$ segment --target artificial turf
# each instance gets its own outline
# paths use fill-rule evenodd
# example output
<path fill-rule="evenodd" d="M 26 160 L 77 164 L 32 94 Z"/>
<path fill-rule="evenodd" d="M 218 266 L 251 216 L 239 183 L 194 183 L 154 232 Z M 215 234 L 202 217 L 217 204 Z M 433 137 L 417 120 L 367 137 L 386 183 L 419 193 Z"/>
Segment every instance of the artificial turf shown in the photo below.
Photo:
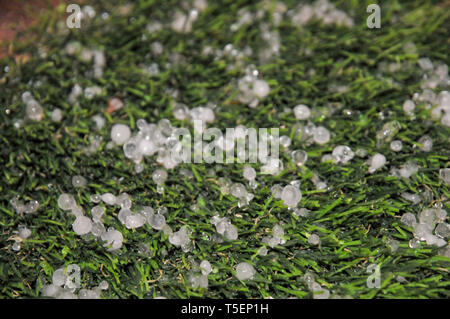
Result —
<path fill-rule="evenodd" d="M 349 13 L 355 21 L 355 27 L 327 25 L 315 20 L 303 27 L 294 27 L 287 18 L 276 28 L 281 38 L 281 53 L 266 63 L 261 64 L 257 53 L 264 45 L 258 23 L 244 26 L 234 33 L 228 30 L 242 7 L 256 11 L 263 4 L 250 1 L 208 1 L 209 7 L 198 18 L 191 33 L 181 34 L 165 29 L 150 35 L 145 26 L 153 20 L 168 21 L 178 1 L 139 0 L 131 5 L 129 13 L 119 9 L 125 1 L 96 1 L 97 18 L 80 29 L 57 28 L 58 21 L 64 21 L 64 7 L 59 7 L 58 13 L 44 17 L 34 31 L 33 40 L 15 42 L 12 55 L 0 61 L 0 294 L 0 298 L 39 297 L 42 286 L 51 281 L 52 272 L 60 266 L 76 263 L 81 267 L 81 285 L 90 288 L 105 280 L 111 285 L 102 297 L 111 298 L 195 297 L 218 298 L 312 298 L 302 278 L 307 271 L 314 274 L 318 283 L 335 294 L 357 298 L 450 298 L 449 258 L 438 255 L 437 248 L 423 244 L 417 249 L 408 248 L 413 230 L 399 222 L 403 212 L 417 213 L 440 202 L 449 210 L 450 189 L 439 177 L 439 168 L 450 167 L 450 129 L 433 120 L 424 104 L 417 105 L 414 120 L 402 111 L 403 102 L 421 89 L 421 73 L 416 61 L 421 57 L 450 64 L 450 11 L 446 1 L 391 1 L 382 4 L 382 21 L 380 30 L 366 27 L 366 6 L 374 1 L 334 1 L 337 7 Z M 292 137 L 292 149 L 305 149 L 309 157 L 306 165 L 299 167 L 281 150 L 284 169 L 278 176 L 258 175 L 260 185 L 248 207 L 239 208 L 234 196 L 221 194 L 217 179 L 223 176 L 245 184 L 241 164 L 183 164 L 168 172 L 164 194 L 159 194 L 151 177 L 158 165 L 154 158 L 145 159 L 143 173 L 135 174 L 133 163 L 125 158 L 121 148 L 106 149 L 112 123 L 125 123 L 136 131 L 136 119 L 143 118 L 152 123 L 166 117 L 176 126 L 190 127 L 189 122 L 176 120 L 171 113 L 175 101 L 194 107 L 211 102 L 217 104 L 213 126 L 223 129 L 241 124 L 257 128 L 280 127 L 280 134 Z M 77 202 L 88 212 L 93 205 L 88 198 L 92 193 L 129 193 L 134 204 L 168 208 L 167 223 L 176 231 L 183 225 L 190 227 L 194 248 L 187 253 L 169 243 L 167 236 L 147 225 L 130 231 L 116 219 L 119 207 L 107 209 L 105 223 L 123 232 L 124 246 L 117 252 L 108 252 L 98 241 L 81 238 L 72 231 L 73 216 L 58 208 L 57 199 L 62 192 L 74 194 Z M 243 66 L 235 65 L 226 57 L 201 56 L 204 45 L 222 49 L 229 43 L 240 49 L 250 45 L 254 51 L 244 64 L 254 64 L 272 89 L 269 95 L 255 110 L 236 101 L 235 80 L 243 75 Z M 304 103 L 312 108 L 312 121 L 330 129 L 331 141 L 324 145 L 306 145 L 296 133 L 298 120 L 284 109 Z M 369 155 L 383 153 L 389 164 L 372 174 L 367 173 L 366 158 L 356 156 L 347 166 L 320 161 L 323 154 L 331 152 L 336 145 L 365 149 Z M 104 49 L 107 63 L 103 77 L 94 80 L 85 75 L 93 65 L 67 55 L 64 50 L 67 43 L 76 40 L 86 47 Z M 302 199 L 300 205 L 312 211 L 307 218 L 296 218 L 280 200 L 272 198 L 270 188 L 275 184 L 286 184 L 295 179 L 301 180 Z M 186 283 L 192 261 L 198 262 L 208 259 L 215 270 L 209 276 L 209 289 L 193 289 Z M 216 213 L 229 218 L 239 231 L 238 240 L 219 243 L 210 240 L 217 233 L 209 219 Z M 20 128 L 14 128 L 14 121 L 25 116 L 25 108 L 19 96 L 28 89 L 43 106 L 45 113 L 41 121 L 25 121 Z M 386 122 L 396 120 L 402 127 L 395 137 L 403 142 L 403 151 L 396 153 L 391 150 L 388 143 L 377 143 L 376 134 Z M 278 223 L 284 226 L 286 243 L 269 249 L 267 256 L 257 255 L 263 238 Z M 69 105 L 67 97 L 76 82 L 85 87 L 95 85 L 102 87 L 103 93 L 91 100 L 81 97 L 77 106 Z M 17 215 L 9 202 L 15 195 L 24 200 L 37 199 L 41 206 L 35 214 Z M 391 176 L 388 168 L 401 166 L 408 159 L 420 165 L 419 172 L 408 179 Z M 243 260 L 251 263 L 257 272 L 253 280 L 239 281 L 235 276 L 234 266 Z M 32 229 L 32 236 L 21 243 L 21 251 L 13 252 L 11 239 L 20 224 Z M 368 264 L 380 264 L 382 279 L 381 288 L 367 288 Z M 93 135 L 103 136 L 100 150 L 88 156 L 83 150 Z M 106 112 L 109 98 L 119 96 L 127 106 L 112 114 Z M 426 134 L 432 137 L 434 144 L 431 152 L 421 152 L 417 140 Z M 423 195 L 423 201 L 416 206 L 399 196 L 404 191 Z M 142 71 L 142 65 L 155 62 L 160 66 L 160 74 L 152 77 Z M 73 175 L 82 175 L 89 181 L 86 187 L 76 190 L 70 182 Z M 311 180 L 314 172 L 332 188 L 328 191 L 317 190 Z M 100 112 L 108 122 L 102 130 L 96 131 L 92 116 Z M 152 41 L 164 44 L 164 53 L 157 57 L 149 55 Z M 50 113 L 54 107 L 62 108 L 64 117 L 60 123 L 51 122 Z M 380 71 L 380 63 L 399 63 L 400 69 Z M 316 232 L 322 241 L 318 247 L 310 245 L 307 238 Z M 166 66 L 172 52 L 181 54 L 180 62 Z M 387 244 L 391 238 L 400 242 L 400 248 L 393 253 Z M 414 42 L 418 53 L 404 51 L 406 42 Z M 181 168 L 193 171 L 192 179 L 179 174 Z M 104 10 L 111 14 L 107 22 L 99 16 Z M 290 10 L 298 1 L 283 1 Z M 179 95 L 175 99 L 169 89 L 178 89 Z M 397 282 L 396 276 L 403 276 L 407 282 Z M 345 93 L 338 90 L 338 86 L 346 86 Z"/>

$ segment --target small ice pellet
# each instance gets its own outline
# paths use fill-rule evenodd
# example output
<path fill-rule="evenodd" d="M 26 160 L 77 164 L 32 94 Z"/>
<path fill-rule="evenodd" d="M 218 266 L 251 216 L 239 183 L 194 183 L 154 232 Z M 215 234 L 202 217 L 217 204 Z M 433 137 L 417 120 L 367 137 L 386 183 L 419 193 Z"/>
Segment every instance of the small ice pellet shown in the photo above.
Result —
<path fill-rule="evenodd" d="M 160 214 L 153 214 L 148 218 L 148 222 L 151 227 L 156 230 L 161 230 L 164 226 L 166 224 L 166 220 L 164 216 Z"/>
<path fill-rule="evenodd" d="M 237 279 L 241 280 L 245 280 L 252 279 L 256 272 L 253 266 L 246 262 L 241 262 L 243 263 L 239 263 L 236 267 L 236 275 Z"/>
<path fill-rule="evenodd" d="M 61 109 L 57 108 L 56 108 L 52 111 L 51 116 L 51 118 L 53 122 L 59 122 L 61 121 L 63 116 L 62 113 Z"/>
<path fill-rule="evenodd" d="M 402 141 L 398 140 L 395 140 L 391 142 L 390 145 L 391 150 L 395 152 L 400 152 L 402 150 L 403 146 Z"/>
<path fill-rule="evenodd" d="M 105 120 L 101 115 L 97 114 L 92 117 L 92 119 L 95 123 L 96 127 L 97 130 L 101 130 L 104 126 L 105 124 Z"/>
<path fill-rule="evenodd" d="M 131 135 L 131 131 L 128 125 L 122 124 L 116 124 L 112 127 L 111 132 L 111 138 L 114 143 L 118 145 L 122 145 L 130 139 Z"/>
<path fill-rule="evenodd" d="M 104 281 L 100 282 L 99 287 L 98 285 L 99 289 L 103 290 L 107 290 L 109 287 L 109 285 L 107 281 L 103 280 Z"/>
<path fill-rule="evenodd" d="M 319 244 L 320 242 L 320 237 L 316 234 L 311 234 L 308 239 L 308 243 L 315 246 Z"/>
<path fill-rule="evenodd" d="M 201 271 L 203 275 L 207 276 L 208 275 L 212 272 L 212 268 L 210 262 L 207 260 L 203 260 L 200 264 Z"/>
<path fill-rule="evenodd" d="M 311 111 L 309 107 L 305 105 L 302 104 L 295 106 L 294 109 L 293 109 L 295 117 L 300 120 L 305 120 L 309 118 L 311 114 Z"/>
<path fill-rule="evenodd" d="M 246 165 L 245 167 L 244 165 L 243 174 L 244 178 L 250 181 L 254 180 L 256 177 L 256 172 L 254 168 L 248 165 Z"/>
<path fill-rule="evenodd" d="M 72 177 L 72 185 L 76 188 L 83 187 L 87 185 L 87 179 L 80 175 L 76 175 Z"/>
<path fill-rule="evenodd" d="M 406 100 L 403 104 L 403 110 L 406 114 L 410 114 L 414 111 L 415 107 L 415 103 L 411 100 Z"/>
<path fill-rule="evenodd" d="M 15 241 L 12 246 L 12 250 L 15 251 L 19 251 L 21 248 L 20 242 L 16 241 Z"/>
<path fill-rule="evenodd" d="M 244 185 L 240 183 L 234 183 L 231 187 L 231 193 L 234 197 L 239 198 L 245 198 L 247 195 L 247 191 Z"/>
<path fill-rule="evenodd" d="M 106 193 L 102 195 L 101 194 L 101 198 L 104 203 L 111 206 L 116 204 L 116 196 L 111 193 Z"/>
<path fill-rule="evenodd" d="M 31 230 L 24 226 L 20 226 L 22 227 L 19 227 L 18 232 L 18 236 L 22 238 L 22 239 L 26 239 L 30 237 L 31 235 Z"/>
<path fill-rule="evenodd" d="M 314 131 L 313 134 L 313 138 L 314 142 L 320 145 L 322 145 L 328 143 L 330 139 L 330 132 L 326 128 L 322 126 L 318 126 Z"/>
<path fill-rule="evenodd" d="M 302 195 L 299 189 L 298 188 L 291 185 L 288 185 L 283 188 L 281 195 L 281 200 L 283 200 L 284 204 L 287 206 L 292 208 L 297 206 L 297 205 L 300 201 L 302 197 Z"/>
<path fill-rule="evenodd" d="M 72 225 L 72 227 L 75 233 L 76 233 L 79 235 L 84 235 L 90 232 L 92 228 L 92 223 L 91 219 L 85 216 L 80 216 L 78 217 L 77 217 Z"/>
<path fill-rule="evenodd" d="M 304 165 L 308 158 L 308 156 L 306 152 L 302 150 L 295 150 L 291 153 L 291 157 L 293 161 L 296 165 L 300 166 Z"/>
<path fill-rule="evenodd" d="M 98 205 L 95 205 L 91 210 L 92 216 L 94 221 L 99 221 L 103 215 L 105 210 L 104 209 L 102 206 Z"/>
<path fill-rule="evenodd" d="M 386 164 L 386 158 L 383 154 L 377 153 L 371 158 L 370 162 L 369 173 L 372 173 L 381 168 Z"/>
<path fill-rule="evenodd" d="M 71 210 L 74 206 L 75 208 L 76 204 L 75 200 L 72 195 L 64 193 L 65 194 L 61 194 L 58 199 L 58 207 L 62 209 L 63 210 Z"/>
<path fill-rule="evenodd" d="M 30 119 L 35 121 L 39 121 L 42 119 L 43 113 L 43 109 L 40 104 L 36 101 L 34 100 L 32 100 L 28 102 L 26 108 L 26 116 Z"/>
<path fill-rule="evenodd" d="M 60 287 L 66 284 L 67 278 L 68 277 L 65 273 L 64 271 L 64 267 L 61 267 L 53 272 L 52 277 L 52 284 L 58 287 Z"/>
<path fill-rule="evenodd" d="M 354 153 L 351 149 L 351 148 L 345 145 L 339 145 L 334 148 L 332 154 L 336 162 L 339 163 L 345 164 L 350 161 L 354 157 Z"/>
<path fill-rule="evenodd" d="M 129 229 L 133 229 L 138 228 L 143 226 L 147 220 L 146 220 L 145 216 L 144 216 L 140 214 L 130 214 L 132 215 L 128 215 L 125 220 L 125 226 Z"/>
<path fill-rule="evenodd" d="M 443 168 L 445 169 L 440 169 L 439 172 L 440 179 L 445 183 L 449 185 L 450 185 L 450 168 Z"/>
<path fill-rule="evenodd" d="M 26 214 L 30 214 L 36 212 L 40 206 L 39 202 L 36 200 L 30 200 L 25 206 L 25 211 L 24 211 Z"/>
<path fill-rule="evenodd" d="M 423 135 L 418 141 L 419 144 L 423 144 L 422 145 L 420 148 L 421 150 L 425 152 L 429 152 L 431 151 L 433 146 L 433 142 L 432 138 L 428 135 Z"/>
<path fill-rule="evenodd" d="M 117 250 L 121 248 L 123 243 L 123 237 L 122 233 L 118 231 L 113 228 L 109 228 L 101 237 L 102 240 L 105 241 L 104 247 L 108 247 L 108 251 L 113 251 Z"/>
<path fill-rule="evenodd" d="M 254 81 L 253 86 L 253 92 L 255 95 L 256 96 L 261 99 L 265 98 L 269 93 L 270 92 L 270 88 L 266 81 L 257 79 L 257 80 Z"/>
<path fill-rule="evenodd" d="M 290 137 L 286 135 L 282 135 L 279 139 L 280 145 L 284 147 L 285 148 L 289 147 L 291 145 L 291 141 Z"/>
<path fill-rule="evenodd" d="M 162 169 L 158 169 L 153 172 L 152 177 L 153 181 L 158 185 L 162 185 L 167 179 L 168 175 L 166 170 Z"/>
<path fill-rule="evenodd" d="M 90 201 L 94 203 L 99 203 L 101 200 L 101 196 L 97 194 L 91 194 L 90 197 Z"/>

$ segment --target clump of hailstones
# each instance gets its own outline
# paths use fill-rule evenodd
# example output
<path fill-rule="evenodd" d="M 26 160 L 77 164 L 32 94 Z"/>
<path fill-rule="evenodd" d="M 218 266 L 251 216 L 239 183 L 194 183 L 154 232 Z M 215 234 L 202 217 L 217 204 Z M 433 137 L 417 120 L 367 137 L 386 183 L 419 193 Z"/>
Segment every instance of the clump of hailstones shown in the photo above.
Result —
<path fill-rule="evenodd" d="M 349 27 L 353 27 L 354 23 L 353 19 L 345 12 L 336 8 L 334 4 L 331 3 L 326 0 L 318 0 L 311 4 L 300 4 L 297 8 L 290 12 L 290 17 L 293 25 L 298 26 L 302 26 L 306 24 L 315 19 L 320 20 L 325 24 L 343 25 Z"/>
<path fill-rule="evenodd" d="M 430 245 L 440 247 L 447 245 L 446 239 L 450 237 L 450 229 L 448 224 L 444 222 L 447 215 L 447 212 L 441 208 L 429 208 L 421 211 L 418 216 L 418 221 L 413 213 L 405 213 L 401 218 L 401 222 L 408 226 L 413 228 L 413 232 L 414 238 L 410 240 L 409 244 L 410 248 L 420 248 L 420 241 L 425 241 L 427 245 Z"/>
<path fill-rule="evenodd" d="M 373 173 L 377 170 L 385 166 L 386 162 L 386 158 L 383 154 L 377 153 L 370 158 L 368 162 L 369 166 L 368 172 L 372 174 Z"/>
<path fill-rule="evenodd" d="M 25 226 L 19 226 L 17 232 L 16 230 L 17 235 L 12 238 L 14 241 L 12 248 L 13 251 L 19 251 L 21 248 L 21 242 L 25 241 L 26 239 L 30 237 L 32 233 L 30 229 Z"/>
<path fill-rule="evenodd" d="M 207 288 L 208 286 L 208 276 L 212 271 L 212 267 L 209 261 L 207 260 L 203 260 L 198 267 L 197 264 L 194 265 L 192 273 L 189 276 L 189 284 L 190 284 L 192 288 Z"/>
<path fill-rule="evenodd" d="M 236 227 L 231 222 L 228 218 L 224 217 L 222 218 L 217 215 L 212 217 L 210 221 L 212 225 L 214 225 L 216 228 L 217 233 L 223 236 L 228 240 L 236 240 L 238 237 L 238 231 Z"/>
<path fill-rule="evenodd" d="M 79 280 L 81 275 L 80 272 L 80 267 L 76 264 L 71 264 L 66 267 L 62 267 L 57 269 L 53 272 L 51 284 L 44 285 L 41 291 L 41 295 L 44 297 L 50 297 L 58 299 L 100 299 L 102 290 L 106 290 L 110 287 L 106 281 L 102 281 L 98 286 L 92 289 L 88 289 L 84 288 L 80 289 L 81 285 Z M 79 289 L 76 295 L 77 288 Z"/>
<path fill-rule="evenodd" d="M 26 203 L 21 200 L 17 197 L 12 197 L 14 198 L 10 199 L 10 203 L 13 207 L 14 209 L 17 214 L 30 214 L 34 213 L 39 209 L 40 205 L 38 201 L 33 199 L 29 201 Z"/>
<path fill-rule="evenodd" d="M 242 262 L 238 264 L 237 264 L 235 268 L 236 272 L 236 278 L 242 281 L 252 279 L 256 273 L 256 271 L 252 265 L 246 262 Z"/>
<path fill-rule="evenodd" d="M 258 78 L 259 73 L 257 69 L 251 68 L 246 68 L 245 73 L 246 73 L 243 77 L 239 79 L 237 85 L 238 91 L 237 99 L 242 103 L 247 105 L 252 108 L 256 108 L 261 100 L 265 99 L 268 95 L 270 91 L 270 87 L 268 83 L 262 79 Z"/>
<path fill-rule="evenodd" d="M 244 184 L 240 183 L 235 183 L 231 185 L 230 190 L 231 195 L 232 195 L 238 199 L 238 207 L 243 207 L 248 205 L 250 201 L 254 198 L 254 194 L 247 192 L 247 190 Z"/>
<path fill-rule="evenodd" d="M 177 231 L 169 235 L 169 242 L 173 245 L 177 247 L 181 247 L 181 248 L 185 253 L 190 251 L 191 247 L 191 242 L 189 237 L 190 233 L 190 230 L 185 226 L 183 226 Z"/>
<path fill-rule="evenodd" d="M 278 245 L 282 245 L 285 243 L 284 236 L 284 231 L 282 227 L 278 224 L 277 224 L 273 227 L 272 232 L 272 236 L 267 236 L 263 237 L 262 242 L 273 248 L 274 247 Z"/>
<path fill-rule="evenodd" d="M 22 94 L 21 99 L 22 97 L 22 101 L 26 106 L 26 118 L 32 120 L 36 121 L 40 121 L 42 119 L 43 115 L 43 109 L 41 105 L 33 96 L 29 91 L 27 91 Z"/>
<path fill-rule="evenodd" d="M 312 293 L 313 295 L 313 299 L 327 299 L 330 297 L 330 293 L 328 289 L 321 287 L 321 285 L 316 282 L 314 276 L 310 273 L 308 272 L 304 274 L 303 280 L 308 288 Z"/>

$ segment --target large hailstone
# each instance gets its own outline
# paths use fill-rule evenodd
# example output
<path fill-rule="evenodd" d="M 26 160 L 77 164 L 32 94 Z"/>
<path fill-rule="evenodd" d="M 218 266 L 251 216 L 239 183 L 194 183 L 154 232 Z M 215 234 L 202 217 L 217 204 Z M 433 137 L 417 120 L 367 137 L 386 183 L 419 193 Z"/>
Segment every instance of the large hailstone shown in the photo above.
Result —
<path fill-rule="evenodd" d="M 250 279 L 254 276 L 256 272 L 253 266 L 248 263 L 244 262 L 240 263 L 236 266 L 236 275 L 237 279 L 242 280 L 246 280 Z"/>
<path fill-rule="evenodd" d="M 77 217 L 72 225 L 72 227 L 75 233 L 76 233 L 79 235 L 84 235 L 90 232 L 92 228 L 92 222 L 89 217 L 84 216 L 80 216 L 78 217 Z"/>
<path fill-rule="evenodd" d="M 116 124 L 112 127 L 111 132 L 111 138 L 114 143 L 118 145 L 122 145 L 130 139 L 131 135 L 131 131 L 128 125 L 122 124 Z"/>
<path fill-rule="evenodd" d="M 281 198 L 286 206 L 290 207 L 292 208 L 297 206 L 297 205 L 300 201 L 302 197 L 300 190 L 296 187 L 292 185 L 288 185 L 283 188 L 281 195 Z"/>

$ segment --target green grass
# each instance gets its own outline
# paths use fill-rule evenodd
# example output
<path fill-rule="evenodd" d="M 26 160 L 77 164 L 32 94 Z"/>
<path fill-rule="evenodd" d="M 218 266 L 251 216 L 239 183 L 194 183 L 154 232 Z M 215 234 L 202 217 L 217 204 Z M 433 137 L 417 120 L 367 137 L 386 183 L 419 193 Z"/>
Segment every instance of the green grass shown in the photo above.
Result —
<path fill-rule="evenodd" d="M 410 249 L 411 229 L 399 222 L 404 212 L 416 213 L 439 202 L 449 211 L 450 188 L 439 179 L 439 168 L 450 167 L 450 130 L 430 119 L 430 111 L 418 104 L 414 121 L 402 112 L 402 102 L 420 90 L 421 73 L 416 63 L 423 56 L 448 64 L 450 11 L 442 8 L 439 1 L 392 1 L 382 6 L 382 28 L 370 30 L 365 26 L 367 1 L 336 1 L 336 6 L 351 14 L 356 22 L 353 28 L 324 25 L 317 21 L 296 29 L 285 19 L 278 28 L 281 38 L 281 55 L 263 66 L 259 63 L 257 53 L 262 44 L 258 24 L 245 27 L 235 33 L 228 31 L 241 7 L 257 8 L 251 1 L 213 1 L 195 23 L 192 34 L 178 35 L 166 29 L 141 39 L 147 23 L 153 20 L 166 21 L 177 1 L 137 0 L 129 16 L 121 16 L 115 6 L 107 23 L 97 19 L 91 25 L 65 33 L 56 29 L 56 17 L 44 17 L 39 27 L 39 41 L 15 43 L 15 52 L 32 55 L 29 62 L 18 65 L 12 56 L 0 61 L 0 73 L 7 64 L 10 72 L 0 74 L 0 233 L 0 298 L 37 297 L 43 284 L 50 281 L 53 270 L 64 264 L 78 263 L 82 271 L 82 286 L 90 288 L 105 280 L 111 285 L 104 297 L 149 298 L 161 295 L 170 298 L 206 297 L 215 298 L 313 297 L 301 279 L 306 271 L 312 272 L 320 284 L 336 294 L 362 298 L 450 298 L 449 259 L 438 255 L 436 248 L 424 245 L 419 249 Z M 210 102 L 219 104 L 214 125 L 222 129 L 242 124 L 252 127 L 280 127 L 280 133 L 293 136 L 292 149 L 305 149 L 309 157 L 306 167 L 298 167 L 282 152 L 285 169 L 277 176 L 257 176 L 261 184 L 248 208 L 239 209 L 235 197 L 220 195 L 217 178 L 224 176 L 243 183 L 242 165 L 184 164 L 170 171 L 164 195 L 158 194 L 150 175 L 157 166 L 154 158 L 144 160 L 145 170 L 141 175 L 134 175 L 134 164 L 125 159 L 121 148 L 106 149 L 111 124 L 121 122 L 134 127 L 138 118 L 153 122 L 169 117 L 173 125 L 189 127 L 188 123 L 174 120 L 171 109 L 175 101 L 166 91 L 167 87 L 179 89 L 178 101 L 193 107 Z M 130 232 L 117 219 L 118 208 L 108 208 L 104 223 L 123 232 L 125 244 L 118 253 L 108 253 L 97 241 L 84 241 L 72 231 L 73 217 L 57 208 L 57 198 L 63 192 L 73 193 L 86 212 L 94 205 L 88 200 L 91 193 L 126 192 L 132 196 L 134 205 L 166 206 L 169 210 L 167 221 L 174 231 L 184 224 L 191 228 L 195 249 L 186 254 L 169 243 L 167 236 L 146 226 Z M 271 94 L 255 110 L 237 103 L 232 80 L 243 76 L 243 66 L 227 70 L 228 60 L 200 56 L 204 44 L 221 49 L 230 42 L 240 49 L 250 45 L 255 53 L 245 60 L 246 65 L 254 63 L 271 87 Z M 283 114 L 283 109 L 305 103 L 314 109 L 313 122 L 327 127 L 333 134 L 327 145 L 306 145 L 294 134 L 296 121 L 292 114 Z M 378 152 L 386 155 L 389 165 L 373 174 L 367 174 L 366 158 L 356 157 L 346 166 L 320 162 L 321 156 L 341 144 L 365 149 L 370 156 Z M 104 49 L 107 61 L 104 77 L 95 81 L 84 76 L 92 64 L 67 56 L 63 49 L 71 39 L 90 47 Z M 285 184 L 294 179 L 301 179 L 303 199 L 299 205 L 313 211 L 308 218 L 295 218 L 280 201 L 271 197 L 270 187 L 276 183 Z M 186 284 L 192 259 L 198 262 L 207 258 L 215 270 L 210 276 L 208 290 L 189 288 Z M 216 230 L 209 220 L 216 212 L 230 218 L 239 231 L 238 241 L 219 243 L 210 241 Z M 41 122 L 26 121 L 20 129 L 13 128 L 14 120 L 24 117 L 25 109 L 19 95 L 29 89 L 44 108 L 45 116 Z M 403 152 L 393 153 L 386 143 L 378 146 L 375 135 L 386 121 L 398 120 L 402 128 L 395 137 L 403 141 Z M 277 222 L 283 224 L 287 244 L 270 249 L 267 256 L 256 255 L 262 239 Z M 100 85 L 104 94 L 91 100 L 80 98 L 80 106 L 70 106 L 66 98 L 75 82 L 83 86 Z M 8 201 L 16 195 L 25 200 L 36 199 L 42 204 L 34 215 L 16 215 Z M 422 169 L 408 180 L 389 176 L 389 167 L 402 165 L 407 160 L 415 161 Z M 258 272 L 254 280 L 242 282 L 234 278 L 234 266 L 243 260 L 252 263 Z M 10 238 L 21 223 L 27 225 L 33 233 L 18 252 L 12 251 Z M 380 289 L 368 289 L 366 267 L 372 263 L 381 265 L 382 285 Z M 81 151 L 95 133 L 103 137 L 102 147 L 89 157 Z M 428 191 L 431 198 L 414 206 L 399 196 L 404 191 L 421 194 Z M 110 116 L 105 113 L 108 98 L 119 95 L 127 106 Z M 434 147 L 430 153 L 420 152 L 415 145 L 424 133 L 433 137 Z M 406 64 L 399 71 L 376 76 L 380 62 Z M 152 79 L 141 71 L 140 64 L 157 62 L 162 72 Z M 164 53 L 158 58 L 149 58 L 150 44 L 157 40 L 164 44 Z M 71 186 L 71 177 L 78 174 L 87 178 L 90 184 L 79 191 Z M 317 191 L 311 181 L 314 172 L 332 188 L 329 192 Z M 184 56 L 185 62 L 168 68 L 164 67 L 172 51 Z M 107 126 L 96 133 L 92 116 L 99 113 L 107 118 Z M 65 117 L 61 123 L 53 123 L 49 115 L 54 106 L 62 109 Z M 110 0 L 96 3 L 97 16 L 104 10 L 112 11 Z M 313 232 L 320 234 L 320 247 L 308 245 L 307 238 Z M 402 46 L 411 40 L 416 45 L 418 54 L 405 53 Z M 386 243 L 389 237 L 398 240 L 401 247 L 392 253 Z M 192 169 L 195 177 L 191 179 L 180 177 L 179 168 Z M 331 85 L 347 85 L 346 94 L 336 93 L 329 89 Z M 148 256 L 138 252 L 141 242 L 150 247 Z M 327 114 L 331 103 L 342 106 L 333 115 Z M 397 275 L 405 276 L 407 284 L 395 281 Z M 289 9 L 297 2 L 284 1 Z M 352 109 L 352 115 L 345 115 L 344 109 Z M 307 47 L 313 52 L 310 56 L 304 54 Z M 199 208 L 194 212 L 191 207 L 196 202 Z M 41 86 L 31 85 L 41 80 Z"/>

